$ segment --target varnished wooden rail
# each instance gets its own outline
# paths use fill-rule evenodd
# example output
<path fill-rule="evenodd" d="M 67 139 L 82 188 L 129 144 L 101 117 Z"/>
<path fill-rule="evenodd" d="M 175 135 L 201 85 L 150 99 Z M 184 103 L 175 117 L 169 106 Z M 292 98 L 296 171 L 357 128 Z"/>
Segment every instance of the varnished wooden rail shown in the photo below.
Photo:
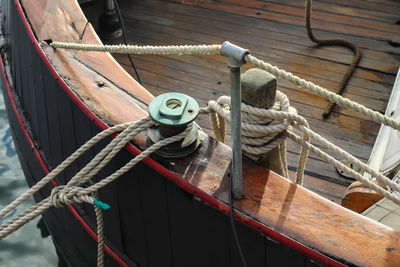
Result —
<path fill-rule="evenodd" d="M 263 168 L 245 160 L 244 165 L 244 200 L 234 202 L 241 214 L 240 220 L 254 229 L 266 235 L 271 235 L 280 240 L 293 240 L 299 244 L 318 251 L 325 255 L 358 265 L 369 266 L 400 266 L 400 236 L 399 232 L 363 217 L 331 202 Z M 46 0 L 38 1 L 22 0 L 21 2 L 28 20 L 47 58 L 68 86 L 85 104 L 100 119 L 110 125 L 136 120 L 146 115 L 145 106 L 153 97 L 149 93 L 129 76 L 109 54 L 94 52 L 77 52 L 51 49 L 43 40 L 100 43 L 95 32 L 82 13 L 77 2 L 73 0 L 55 1 Z M 226 176 L 230 161 L 230 149 L 224 145 L 209 139 L 197 155 L 177 162 L 172 169 L 173 174 L 180 177 L 179 187 L 195 187 L 204 194 L 199 195 L 205 202 L 215 199 L 214 205 L 226 212 L 228 181 Z M 145 139 L 142 134 L 134 140 L 140 147 L 145 145 Z"/>

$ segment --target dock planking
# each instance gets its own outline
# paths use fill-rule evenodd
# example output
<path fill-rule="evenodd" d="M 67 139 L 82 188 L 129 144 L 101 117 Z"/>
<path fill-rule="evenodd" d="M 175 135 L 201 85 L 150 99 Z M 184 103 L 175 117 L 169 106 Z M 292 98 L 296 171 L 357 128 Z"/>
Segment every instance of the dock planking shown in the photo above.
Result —
<path fill-rule="evenodd" d="M 213 1 L 187 1 L 173 0 L 167 1 L 151 0 L 149 1 L 120 1 L 121 10 L 127 29 L 129 44 L 156 45 L 219 43 L 228 40 L 247 48 L 256 56 L 308 80 L 332 90 L 336 90 L 353 56 L 350 50 L 340 47 L 326 47 L 318 48 L 308 39 L 304 25 L 304 1 L 241 1 L 235 0 Z M 397 42 L 400 26 L 395 24 L 397 12 L 391 12 L 399 6 L 395 3 L 368 3 L 362 7 L 351 5 L 340 5 L 333 1 L 314 1 L 314 15 L 312 24 L 315 29 L 315 34 L 321 38 L 341 38 L 355 42 L 362 48 L 363 57 L 346 90 L 344 96 L 384 113 L 399 63 L 400 49 L 390 45 L 388 41 Z M 210 100 L 229 93 L 229 77 L 224 58 L 217 56 L 206 57 L 152 56 L 135 56 L 135 62 L 143 81 L 143 86 L 154 95 L 172 91 L 186 93 L 195 97 L 202 107 Z M 337 107 L 332 117 L 328 120 L 322 120 L 321 116 L 328 104 L 326 100 L 303 91 L 287 82 L 278 80 L 278 88 L 288 95 L 293 106 L 307 119 L 314 130 L 362 160 L 367 161 L 379 128 L 378 124 L 372 122 L 350 110 Z M 340 176 L 335 168 L 311 154 L 307 164 L 306 173 L 311 181 L 306 186 L 336 202 L 341 198 L 344 192 L 343 188 L 352 181 Z M 289 168 L 295 171 L 300 147 L 290 141 L 288 145 Z M 113 54 L 117 61 L 134 77 L 136 77 L 125 55 Z M 213 135 L 207 116 L 200 116 L 198 120 L 201 126 L 208 134 Z M 96 28 L 96 15 L 89 11 L 86 15 Z M 321 190 L 323 183 L 328 189 Z M 376 5 L 382 5 L 380 9 L 376 9 Z M 243 71 L 251 67 L 244 66 Z M 385 12 L 391 6 L 392 10 Z"/>

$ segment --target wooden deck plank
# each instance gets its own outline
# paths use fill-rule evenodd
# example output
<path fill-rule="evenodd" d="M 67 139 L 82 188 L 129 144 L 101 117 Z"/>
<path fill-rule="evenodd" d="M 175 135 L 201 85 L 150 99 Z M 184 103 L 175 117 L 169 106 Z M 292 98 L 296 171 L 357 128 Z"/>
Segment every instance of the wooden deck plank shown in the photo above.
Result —
<path fill-rule="evenodd" d="M 285 42 L 295 42 L 299 40 L 303 43 L 310 40 L 307 38 L 304 25 L 299 26 L 271 21 L 258 18 L 249 17 L 207 9 L 191 7 L 190 12 L 190 17 L 204 17 L 212 18 L 211 23 L 212 27 L 218 26 L 219 24 L 223 22 L 232 24 L 238 27 L 246 26 L 246 32 L 254 30 L 265 34 L 265 30 L 268 29 L 268 33 L 273 35 L 278 34 L 288 35 L 292 38 L 286 38 Z M 372 50 L 396 53 L 399 54 L 398 49 L 391 47 L 386 41 L 370 39 L 351 35 L 345 35 L 342 33 L 338 32 L 334 34 L 336 38 L 343 38 L 345 37 L 359 44 L 363 48 L 367 48 Z M 130 3 L 123 8 L 140 12 L 144 9 L 156 15 L 157 12 L 151 1 L 147 1 L 144 3 Z M 170 5 L 173 3 L 167 3 L 163 2 L 163 10 L 169 12 L 163 12 L 174 14 L 176 13 L 189 14 L 185 11 L 187 7 L 179 5 Z M 321 32 L 326 35 L 329 34 L 329 31 L 316 29 L 317 32 Z M 129 16 L 129 14 L 124 14 L 124 17 Z M 352 12 L 357 13 L 357 10 Z"/>
<path fill-rule="evenodd" d="M 196 63 L 200 64 L 204 62 L 205 58 L 191 57 L 180 58 L 174 57 L 163 57 L 161 60 L 160 57 L 149 57 L 147 56 L 135 58 L 139 61 L 143 60 L 144 61 L 151 60 L 153 65 L 150 69 L 160 69 L 157 65 L 162 65 L 173 69 L 177 72 L 175 77 L 180 77 L 178 73 L 186 73 L 194 69 L 194 74 L 201 77 L 199 78 L 203 81 L 209 81 L 215 85 L 209 88 L 222 87 L 217 82 L 221 82 L 221 77 L 224 83 L 228 80 L 225 72 L 224 63 L 224 59 L 215 57 L 211 58 L 219 63 L 209 67 L 209 70 L 203 67 L 198 67 Z M 385 85 L 379 85 L 373 88 L 374 83 L 359 79 L 360 84 L 356 86 L 349 86 L 348 90 L 345 93 L 347 97 L 352 98 L 376 110 L 383 111 L 386 105 L 388 89 Z M 339 87 L 339 82 L 331 80 L 311 76 L 313 73 L 318 72 L 317 68 L 307 69 L 307 67 L 296 65 L 298 67 L 293 69 L 289 66 L 288 70 L 305 78 L 306 79 L 312 80 L 327 88 L 333 89 Z M 114 55 L 121 63 L 126 65 L 129 64 L 126 58 L 120 55 Z M 278 82 L 281 87 L 290 88 L 294 86 L 282 80 Z M 325 104 L 322 106 L 327 106 L 320 97 L 320 102 Z M 165 43 L 161 43 L 157 42 L 159 44 L 172 44 L 171 42 Z M 145 44 L 156 42 L 151 40 Z M 251 66 L 246 66 L 243 68 L 247 68 Z M 146 37 L 142 36 L 142 40 Z M 183 67 L 184 64 L 186 68 Z"/>
<path fill-rule="evenodd" d="M 399 15 L 398 10 L 400 9 L 400 5 L 398 2 L 387 0 L 380 2 L 367 1 L 359 0 L 350 1 L 342 0 L 335 0 L 336 4 L 341 6 L 354 8 L 358 9 L 374 11 L 375 10 L 383 10 L 387 13 L 390 14 Z M 326 3 L 332 3 L 332 0 L 321 0 L 321 2 Z"/>
<path fill-rule="evenodd" d="M 304 25 L 295 25 L 277 22 L 270 20 L 245 16 L 239 14 L 227 13 L 222 11 L 200 8 L 196 8 L 192 5 L 191 14 L 193 16 L 204 16 L 204 14 L 215 14 L 211 16 L 213 23 L 223 21 L 234 24 L 239 26 L 240 24 L 247 25 L 248 28 L 254 28 L 264 33 L 267 28 L 269 33 L 288 33 L 292 38 L 289 38 L 285 41 L 291 41 L 294 37 L 308 40 L 307 37 Z M 335 38 L 346 38 L 359 44 L 363 48 L 368 48 L 373 50 L 397 53 L 398 55 L 398 50 L 387 43 L 387 40 L 379 40 L 341 33 L 342 32 L 335 32 Z M 314 29 L 314 32 L 328 35 L 332 35 L 331 31 L 324 29 Z M 181 9 L 176 5 L 172 10 L 168 9 L 168 12 L 172 11 L 180 12 Z"/>
<path fill-rule="evenodd" d="M 164 44 L 218 42 L 228 39 L 250 47 L 255 54 L 270 61 L 270 62 L 323 86 L 333 90 L 338 87 L 341 77 L 347 69 L 347 62 L 351 61 L 352 55 L 350 51 L 334 47 L 319 49 L 314 49 L 304 32 L 304 28 L 283 23 L 278 23 L 256 18 L 196 7 L 191 7 L 169 2 L 147 1 L 143 3 L 121 3 L 125 21 L 128 26 L 128 35 L 130 42 L 137 44 Z M 177 57 L 169 56 L 167 57 L 136 57 L 136 61 L 143 78 L 145 87 L 154 94 L 170 91 L 191 91 L 199 100 L 201 105 L 205 105 L 207 101 L 229 91 L 228 78 L 224 71 L 224 59 L 215 57 L 209 58 Z M 305 95 L 286 82 L 281 82 L 280 86 L 289 96 L 293 105 L 309 120 L 312 126 L 317 126 L 317 132 L 321 129 L 323 135 L 334 135 L 334 142 L 345 147 L 352 153 L 365 160 L 369 157 L 370 150 L 379 127 L 351 111 L 339 108 L 337 114 L 327 122 L 321 124 L 320 115 L 326 106 L 326 101 L 313 97 L 313 106 L 302 104 L 308 102 L 309 94 Z M 357 70 L 348 87 L 345 95 L 374 109 L 384 112 L 394 77 L 391 72 L 399 62 L 395 54 L 386 52 L 388 45 L 381 40 L 366 38 L 362 36 L 353 36 L 367 41 L 368 43 L 361 68 Z M 324 171 L 317 171 L 320 160 L 313 158 L 309 163 L 315 170 L 308 170 L 310 174 L 320 173 L 322 177 L 340 177 L 334 169 L 322 164 Z M 296 146 L 289 145 L 290 161 L 294 169 L 298 152 Z M 117 59 L 129 71 L 128 60 L 122 55 L 114 55 Z M 275 24 L 267 38 L 262 30 L 270 26 Z M 201 119 L 201 126 L 209 130 L 208 119 Z M 242 33 L 240 37 L 231 29 L 234 28 Z M 289 32 L 281 31 L 282 28 L 290 28 Z M 296 38 L 290 37 L 295 32 Z M 346 56 L 338 56 L 345 52 Z M 364 41 L 360 46 L 366 46 Z"/>
<path fill-rule="evenodd" d="M 357 27 L 361 29 L 369 29 L 375 31 L 382 31 L 390 33 L 397 33 L 397 25 L 380 22 L 374 20 L 370 18 L 366 19 L 343 15 L 339 13 L 334 14 L 313 9 L 312 12 L 312 22 L 330 22 L 334 25 L 347 25 Z M 279 3 L 263 2 L 252 0 L 225 0 L 226 3 L 235 5 L 243 7 L 249 7 L 254 8 L 262 12 L 264 11 L 271 12 L 278 14 L 282 14 L 300 18 L 304 20 L 305 16 L 305 6 L 304 1 L 293 1 L 294 3 L 298 3 L 302 2 L 302 5 L 296 6 L 296 7 L 285 5 Z"/>
<path fill-rule="evenodd" d="M 361 83 L 363 87 L 355 87 L 356 90 L 350 90 L 348 91 L 350 95 L 354 92 L 357 96 L 364 95 L 368 93 L 369 92 L 371 92 L 372 98 L 373 99 L 382 99 L 383 103 L 385 103 L 387 99 L 387 95 L 389 88 L 388 90 L 386 86 L 378 84 L 377 92 L 369 90 L 367 89 L 373 89 L 373 87 L 374 83 L 370 82 L 365 82 L 365 80 L 358 79 L 360 81 L 365 83 Z M 338 82 L 331 82 L 333 83 L 325 84 L 321 84 L 329 88 L 333 88 L 338 86 Z M 363 102 L 371 107 L 380 110 L 384 105 L 384 104 L 378 107 L 374 106 L 369 103 Z M 201 61 L 201 59 L 195 58 L 192 57 L 190 60 L 195 61 Z M 145 44 L 151 43 L 155 44 L 153 43 L 162 44 L 159 42 L 149 41 L 144 43 L 147 43 Z M 219 65 L 215 65 L 209 64 L 208 66 L 215 69 L 215 66 L 221 66 Z M 167 44 L 171 44 L 173 42 L 163 42 L 163 44 Z M 141 36 L 141 40 L 143 40 L 148 37 Z M 304 68 L 300 67 L 298 68 L 300 71 Z M 310 74 L 311 71 L 308 71 L 305 73 Z M 379 89 L 383 92 L 380 95 Z M 364 88 L 367 87 L 366 84 L 367 85 L 372 88 Z M 363 92 L 363 89 L 367 90 L 365 91 L 367 92 Z M 175 39 L 181 40 L 182 39 L 174 38 Z M 215 59 L 218 60 L 224 60 L 222 59 Z M 122 57 L 120 59 L 124 60 Z M 289 71 L 291 70 L 289 67 Z M 162 63 L 164 60 L 163 58 Z"/>
<path fill-rule="evenodd" d="M 290 24 L 300 26 L 304 26 L 304 18 L 296 17 L 284 14 L 278 14 L 274 12 L 266 11 L 261 12 L 256 9 L 248 7 L 232 5 L 221 1 L 217 2 L 190 1 L 186 0 L 184 1 L 178 0 L 174 0 L 174 2 L 182 2 L 185 4 L 194 5 L 200 7 L 218 10 L 220 11 L 254 17 L 270 20 L 286 24 Z M 396 42 L 400 42 L 400 36 L 387 32 L 382 31 L 378 31 L 347 25 L 342 25 L 338 23 L 327 22 L 323 21 L 316 21 L 313 25 L 314 28 L 319 29 L 324 29 L 328 30 L 332 32 L 338 32 L 345 33 L 351 35 L 359 35 L 368 38 L 372 38 L 382 40 L 391 40 Z"/>
<path fill-rule="evenodd" d="M 147 5 L 143 6 L 133 5 L 129 6 L 129 10 L 135 10 L 136 13 L 124 12 L 126 23 L 131 18 L 140 20 L 146 23 L 142 28 L 152 31 L 148 24 L 157 24 L 166 26 L 175 30 L 186 30 L 186 37 L 190 38 L 194 35 L 203 33 L 202 42 L 220 42 L 226 39 L 234 41 L 237 43 L 245 43 L 250 50 L 256 43 L 259 48 L 272 53 L 284 52 L 284 54 L 279 54 L 280 57 L 285 56 L 289 53 L 310 56 L 316 58 L 346 64 L 351 62 L 353 55 L 351 51 L 345 48 L 335 47 L 323 50 L 319 49 L 314 49 L 314 44 L 308 40 L 306 34 L 303 34 L 301 39 L 292 37 L 288 34 L 282 35 L 285 31 L 284 24 L 279 25 L 281 30 L 276 35 L 272 30 L 265 34 L 265 29 L 270 29 L 264 26 L 263 31 L 253 29 L 251 25 L 243 25 L 234 21 L 222 23 L 218 20 L 214 20 L 215 12 L 210 12 L 201 16 L 195 16 L 191 13 L 185 13 L 183 8 L 178 5 L 171 3 L 167 3 L 161 8 L 156 6 L 150 5 L 151 1 Z M 377 54 L 368 50 L 364 52 L 365 56 L 360 63 L 360 66 L 367 69 L 378 70 L 382 72 L 391 72 L 395 73 L 398 70 L 392 70 L 387 68 L 390 63 L 395 64 L 400 62 L 394 56 L 384 53 Z M 156 15 L 161 12 L 167 10 L 161 17 Z M 241 38 L 243 33 L 246 33 L 246 38 Z M 203 28 L 207 28 L 210 30 L 205 33 Z M 170 25 L 173 20 L 174 26 Z M 297 43 L 293 40 L 297 39 Z"/>
<path fill-rule="evenodd" d="M 270 62 L 323 86 L 333 90 L 338 87 L 340 80 L 352 58 L 351 52 L 345 49 L 334 47 L 315 49 L 306 36 L 304 26 L 277 22 L 249 16 L 248 14 L 240 15 L 208 8 L 183 5 L 169 1 L 152 1 L 142 2 L 120 2 L 125 22 L 128 27 L 128 39 L 135 44 L 148 44 L 219 43 L 227 39 L 251 49 L 254 54 Z M 145 56 L 134 58 L 145 86 L 154 95 L 170 91 L 189 92 L 197 98 L 202 106 L 209 100 L 229 92 L 229 82 L 226 74 L 225 59 L 218 57 L 160 57 Z M 329 121 L 321 121 L 320 117 L 327 104 L 325 100 L 310 94 L 305 94 L 287 82 L 280 82 L 279 86 L 289 97 L 292 103 L 309 121 L 313 129 L 340 145 L 361 159 L 367 160 L 378 129 L 377 125 L 348 110 L 339 108 Z M 363 36 L 344 34 L 362 41 L 364 56 L 361 67 L 357 69 L 345 93 L 346 96 L 381 112 L 385 110 L 386 104 L 394 78 L 392 73 L 400 61 L 389 45 L 384 41 Z M 334 168 L 311 155 L 307 173 L 329 180 L 346 184 L 350 181 L 341 178 Z M 289 162 L 294 169 L 297 163 L 298 151 L 297 145 L 289 144 Z M 134 76 L 124 55 L 113 55 L 133 77 Z M 200 124 L 210 134 L 208 118 L 200 118 Z M 293 6 L 297 5 L 297 9 L 288 9 L 297 16 L 301 16 L 298 2 L 294 2 Z M 229 4 L 244 5 L 234 0 L 229 0 Z M 254 8 L 260 3 L 250 1 Z M 312 95 L 312 105 L 306 103 L 310 101 Z M 265 29 L 269 30 L 267 37 Z"/>
<path fill-rule="evenodd" d="M 176 28 L 172 31 L 170 26 L 154 23 L 154 17 L 150 17 L 147 21 L 135 20 L 126 19 L 131 25 L 135 25 L 135 30 L 130 32 L 135 43 L 154 43 L 154 41 L 145 41 L 149 38 L 167 43 L 200 42 L 221 42 L 222 38 L 218 37 L 225 34 L 225 39 L 231 40 L 243 46 L 252 47 L 251 51 L 262 54 L 263 58 L 271 59 L 276 62 L 285 62 L 292 61 L 293 66 L 288 66 L 293 69 L 297 69 L 301 71 L 314 67 L 320 69 L 321 74 L 315 71 L 313 75 L 320 75 L 324 77 L 339 80 L 346 71 L 348 67 L 342 63 L 346 62 L 332 62 L 339 54 L 331 54 L 331 60 L 332 64 L 325 64 L 327 59 L 323 59 L 323 51 L 317 52 L 322 54 L 316 56 L 313 50 L 320 50 L 314 48 L 312 44 L 307 47 L 302 47 L 303 52 L 294 50 L 291 48 L 287 51 L 280 50 L 282 49 L 264 45 L 272 42 L 268 39 L 256 39 L 252 42 L 238 38 L 237 34 L 227 35 L 222 32 L 218 34 L 217 38 L 209 34 L 205 36 L 203 28 L 203 33 L 191 34 L 190 25 L 185 29 L 178 29 Z M 354 84 L 354 79 L 359 83 L 366 85 L 369 80 L 381 82 L 391 85 L 393 82 L 393 76 L 385 73 L 380 73 L 374 74 L 371 70 L 365 69 L 358 69 L 355 74 L 355 78 L 351 80 L 349 85 Z M 393 56 L 388 56 L 393 60 L 381 59 L 382 64 L 386 69 L 388 64 L 395 65 L 398 63 Z M 346 53 L 350 53 L 345 49 L 340 50 L 336 48 L 337 52 L 341 51 Z M 368 84 L 367 89 L 373 86 Z M 150 30 L 153 34 L 146 33 Z M 369 61 L 375 61 L 372 57 Z M 174 39 L 170 38 L 173 33 Z M 347 62 L 351 61 L 350 56 Z M 254 44 L 258 44 L 255 49 Z"/>
<path fill-rule="evenodd" d="M 192 95 L 196 97 L 202 106 L 206 106 L 209 99 L 216 99 L 217 97 L 212 95 L 212 89 L 213 81 L 204 81 L 200 84 L 192 83 L 197 78 L 190 73 L 178 71 L 172 68 L 165 67 L 153 68 L 152 70 L 146 69 L 149 63 L 137 58 L 137 62 L 141 63 L 143 68 L 139 68 L 143 77 L 147 79 L 146 85 L 152 93 L 158 94 L 161 90 L 165 91 L 172 90 L 178 91 L 183 93 L 189 90 L 193 91 Z M 300 101 L 290 101 L 300 112 L 300 114 L 305 116 L 309 121 L 311 125 L 314 125 L 318 132 L 331 138 L 341 145 L 346 145 L 340 141 L 352 138 L 359 143 L 360 148 L 357 148 L 357 144 L 351 145 L 350 148 L 355 150 L 358 154 L 365 147 L 365 143 L 373 144 L 374 140 L 374 135 L 366 134 L 364 135 L 360 133 L 360 128 L 359 119 L 349 117 L 343 118 L 346 123 L 342 123 L 337 129 L 335 122 L 329 122 L 330 128 L 327 132 L 323 127 L 319 126 L 320 120 L 318 117 L 322 112 L 325 105 L 322 105 L 321 108 L 312 107 L 305 105 Z M 280 88 L 293 99 L 298 95 L 303 95 L 301 92 L 293 91 L 284 88 Z M 229 90 L 228 84 L 224 82 L 223 87 L 224 91 L 219 92 L 227 94 Z M 349 132 L 357 132 L 360 134 L 350 137 L 346 134 Z M 377 131 L 378 127 L 373 124 L 367 127 Z M 343 115 L 338 115 L 337 121 L 341 122 Z M 210 125 L 202 125 L 202 127 L 210 128 Z M 336 129 L 332 134 L 332 128 Z M 368 159 L 369 150 L 366 155 Z"/>
<path fill-rule="evenodd" d="M 317 248 L 335 258 L 340 258 L 358 265 L 381 265 L 385 263 L 396 265 L 400 263 L 400 256 L 397 252 L 399 248 L 399 236 L 398 232 L 373 222 L 334 204 L 272 173 L 261 167 L 244 160 L 244 200 L 234 202 L 236 207 L 242 211 L 241 218 L 246 222 L 245 216 L 251 216 L 258 230 L 257 222 L 261 222 L 276 231 L 289 236 L 311 248 Z M 228 187 L 228 177 L 224 176 L 221 182 L 221 172 L 226 173 L 230 160 L 230 149 L 208 137 L 199 149 L 197 154 L 175 162 L 172 171 L 181 176 L 177 179 L 169 177 L 172 181 L 178 183 L 190 193 L 209 204 L 221 209 L 226 207 Z M 144 113 L 134 101 L 123 101 L 117 87 L 112 83 L 108 89 L 109 93 L 110 103 L 96 99 L 96 92 L 100 90 L 90 82 L 97 81 L 97 73 L 81 65 L 76 59 L 70 58 L 70 54 L 59 51 L 55 53 L 46 48 L 47 55 L 65 80 L 74 79 L 67 83 L 77 91 L 83 90 L 94 95 L 88 95 L 99 102 L 90 104 L 88 99 L 83 99 L 97 114 L 102 115 L 96 108 L 109 108 L 108 103 L 112 106 L 106 116 L 102 118 L 112 124 L 121 121 L 120 109 L 124 107 L 125 117 L 121 120 L 136 118 Z M 142 198 L 153 197 L 147 202 L 152 204 L 145 209 L 147 214 L 153 212 L 158 216 L 167 209 L 169 204 L 161 201 L 159 197 L 165 195 L 166 189 L 163 183 L 170 183 L 159 175 L 161 182 L 154 187 L 147 177 L 139 175 Z M 87 78 L 88 87 L 82 87 L 80 77 L 74 73 L 68 75 L 70 65 L 76 71 Z M 147 220 L 152 223 L 147 226 L 156 237 L 162 235 L 157 235 L 158 227 L 156 220 Z M 155 243 L 154 249 L 164 249 L 168 247 L 168 236 L 159 243 Z M 150 197 L 152 191 L 146 192 L 145 188 L 156 187 L 160 193 Z M 163 216 L 162 227 L 167 228 L 170 221 Z M 221 202 L 214 203 L 204 196 L 211 196 Z M 170 263 L 170 259 L 166 257 L 161 264 Z M 161 259 L 150 257 L 154 262 Z M 148 175 L 156 177 L 155 172 Z M 124 98 L 131 98 L 128 94 Z M 103 97 L 107 96 L 104 90 Z"/>
<path fill-rule="evenodd" d="M 399 19 L 397 14 L 393 14 L 381 11 L 381 9 L 369 10 L 359 8 L 355 9 L 351 7 L 340 5 L 332 1 L 331 2 L 313 1 L 313 10 L 323 11 L 327 13 L 346 15 L 352 17 L 363 18 L 375 21 L 379 21 L 389 23 L 393 23 Z M 273 0 L 269 2 L 288 5 L 289 6 L 300 7 L 304 7 L 304 1 L 282 0 Z M 386 0 L 381 1 L 386 3 Z"/>

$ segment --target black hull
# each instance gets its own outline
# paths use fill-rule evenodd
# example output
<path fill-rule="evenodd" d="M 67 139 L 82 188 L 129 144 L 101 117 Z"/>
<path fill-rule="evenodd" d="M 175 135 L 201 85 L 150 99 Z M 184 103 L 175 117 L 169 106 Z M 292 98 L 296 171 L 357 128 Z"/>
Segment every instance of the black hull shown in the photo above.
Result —
<path fill-rule="evenodd" d="M 99 192 L 101 200 L 111 205 L 112 208 L 104 213 L 106 241 L 106 266 L 242 266 L 240 261 L 230 228 L 228 216 L 224 213 L 195 198 L 187 192 L 144 163 L 140 163 L 126 174 Z M 67 93 L 54 76 L 49 65 L 40 56 L 27 31 L 15 5 L 11 2 L 9 16 L 5 18 L 12 21 L 8 32 L 10 43 L 5 49 L 7 56 L 3 55 L 1 83 L 16 149 L 28 183 L 31 186 L 88 140 L 100 131 L 99 127 L 70 97 L 72 93 Z M 52 208 L 43 215 L 45 221 L 58 249 L 71 266 L 96 266 L 96 227 L 93 207 L 84 204 L 56 209 Z M 319 266 L 314 261 L 301 253 L 276 242 L 243 224 L 237 223 L 238 233 L 249 266 Z M 39 201 L 48 196 L 53 186 L 57 184 L 65 184 L 74 173 L 85 165 L 105 144 L 103 142 L 92 149 L 55 179 L 55 184 L 48 185 L 35 195 L 35 200 Z M 102 179 L 133 157 L 129 151 L 123 150 L 95 179 Z"/>

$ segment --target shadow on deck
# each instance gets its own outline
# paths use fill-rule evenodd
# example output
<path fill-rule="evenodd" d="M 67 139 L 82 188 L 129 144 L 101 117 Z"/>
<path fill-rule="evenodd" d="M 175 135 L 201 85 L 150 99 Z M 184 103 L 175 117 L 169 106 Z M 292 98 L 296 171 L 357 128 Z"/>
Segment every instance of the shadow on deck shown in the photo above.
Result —
<path fill-rule="evenodd" d="M 221 43 L 226 40 L 247 48 L 255 55 L 268 62 L 331 90 L 336 91 L 353 55 L 350 50 L 340 47 L 324 47 L 318 48 L 308 39 L 305 28 L 304 1 L 281 0 L 263 1 L 248 0 L 244 1 L 234 0 L 212 1 L 199 0 L 143 1 L 120 1 L 122 15 L 126 25 L 129 43 L 141 45 L 206 44 Z M 400 48 L 395 45 L 400 43 L 400 25 L 396 24 L 400 18 L 400 3 L 393 1 L 344 1 L 323 0 L 314 2 L 312 24 L 316 35 L 321 38 L 342 38 L 353 42 L 361 47 L 363 56 L 359 66 L 345 91 L 344 96 L 384 113 L 399 64 Z M 229 75 L 224 59 L 218 56 L 200 57 L 180 56 L 135 56 L 134 60 L 145 88 L 155 95 L 173 91 L 189 94 L 198 100 L 200 106 L 205 106 L 209 99 L 215 99 L 222 95 L 229 94 Z M 337 107 L 329 120 L 322 119 L 322 114 L 328 105 L 327 101 L 317 96 L 312 95 L 284 81 L 278 81 L 278 88 L 288 95 L 292 105 L 307 119 L 312 129 L 365 162 L 367 161 L 380 126 L 351 111 Z M 340 202 L 346 187 L 352 180 L 340 176 L 332 166 L 311 154 L 307 164 L 305 186 L 310 189 L 336 202 Z M 298 145 L 288 141 L 288 161 L 291 171 L 296 168 L 299 151 Z M 89 4 L 84 9 L 88 18 L 96 28 L 97 24 L 97 17 L 101 12 L 101 7 Z M 123 67 L 134 77 L 136 77 L 125 55 L 113 55 Z M 198 122 L 208 134 L 212 134 L 207 116 L 200 116 Z M 245 66 L 243 71 L 249 68 Z"/>

